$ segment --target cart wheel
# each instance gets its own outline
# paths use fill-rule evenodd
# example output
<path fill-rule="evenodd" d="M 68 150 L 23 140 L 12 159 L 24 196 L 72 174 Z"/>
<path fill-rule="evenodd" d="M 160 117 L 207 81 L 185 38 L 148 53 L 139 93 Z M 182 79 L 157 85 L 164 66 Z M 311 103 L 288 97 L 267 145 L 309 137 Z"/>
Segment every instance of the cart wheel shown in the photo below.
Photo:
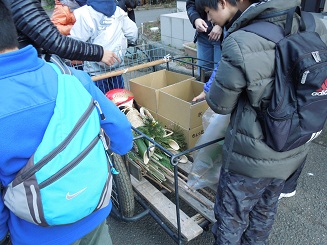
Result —
<path fill-rule="evenodd" d="M 113 208 L 112 213 L 114 217 L 119 219 L 120 216 L 128 217 L 132 217 L 134 214 L 135 203 L 134 200 L 133 190 L 129 174 L 127 171 L 125 163 L 123 159 L 120 155 L 113 154 L 113 162 L 114 166 L 119 173 L 120 174 L 113 175 L 113 182 L 111 198 L 113 204 Z"/>

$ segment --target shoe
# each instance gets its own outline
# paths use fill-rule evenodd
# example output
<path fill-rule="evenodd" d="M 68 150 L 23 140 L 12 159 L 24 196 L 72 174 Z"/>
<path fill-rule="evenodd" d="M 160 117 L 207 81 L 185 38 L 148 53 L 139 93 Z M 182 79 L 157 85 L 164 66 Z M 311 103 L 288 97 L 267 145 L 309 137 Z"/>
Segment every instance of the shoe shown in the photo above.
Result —
<path fill-rule="evenodd" d="M 296 190 L 290 193 L 281 193 L 278 199 L 280 200 L 281 199 L 285 197 L 291 197 L 295 195 L 296 194 Z"/>

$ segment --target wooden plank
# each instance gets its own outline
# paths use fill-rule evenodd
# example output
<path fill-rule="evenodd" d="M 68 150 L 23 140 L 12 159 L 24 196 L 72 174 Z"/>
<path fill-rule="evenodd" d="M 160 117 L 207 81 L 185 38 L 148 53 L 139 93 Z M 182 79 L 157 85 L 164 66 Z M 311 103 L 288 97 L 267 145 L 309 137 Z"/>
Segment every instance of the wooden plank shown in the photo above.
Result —
<path fill-rule="evenodd" d="M 196 215 L 192 216 L 192 218 L 196 223 L 200 224 L 205 221 L 207 220 L 200 214 L 198 212 Z"/>
<path fill-rule="evenodd" d="M 177 229 L 176 210 L 176 205 L 172 202 L 163 194 L 148 181 L 145 179 L 139 181 L 131 175 L 131 181 L 133 186 L 137 193 L 145 199 L 161 216 L 164 219 L 171 225 Z M 180 214 L 181 232 L 182 236 L 188 241 L 192 240 L 203 232 L 203 230 L 193 219 L 188 216 L 180 209 Z"/>
<path fill-rule="evenodd" d="M 213 223 L 216 221 L 213 208 L 214 208 L 214 203 L 198 192 L 197 191 L 185 190 L 183 188 L 179 188 L 179 195 L 184 201 L 208 220 Z M 169 188 L 174 189 L 174 186 L 171 184 L 166 182 L 165 184 L 169 186 Z M 192 197 L 196 195 L 196 198 Z M 189 192 L 191 192 L 191 196 L 190 194 Z M 179 184 L 182 185 L 182 183 Z M 198 201 L 201 200 L 201 202 Z"/>
<path fill-rule="evenodd" d="M 143 178 L 141 171 L 142 173 L 142 171 L 140 166 L 132 160 L 130 159 L 128 159 L 128 163 L 129 169 L 130 174 L 134 177 L 139 181 L 141 181 Z"/>

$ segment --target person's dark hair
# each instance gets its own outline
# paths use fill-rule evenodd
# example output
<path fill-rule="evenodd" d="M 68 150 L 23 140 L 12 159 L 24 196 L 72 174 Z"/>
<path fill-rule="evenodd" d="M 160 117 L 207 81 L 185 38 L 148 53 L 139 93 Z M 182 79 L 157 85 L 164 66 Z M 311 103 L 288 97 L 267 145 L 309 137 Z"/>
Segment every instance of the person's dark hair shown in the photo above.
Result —
<path fill-rule="evenodd" d="M 130 8 L 135 9 L 137 5 L 137 0 L 125 0 L 125 4 L 127 8 Z"/>
<path fill-rule="evenodd" d="M 17 34 L 16 28 L 10 11 L 7 8 L 4 3 L 0 0 L 0 51 L 2 51 L 6 49 L 13 49 L 18 47 Z"/>
<path fill-rule="evenodd" d="M 205 6 L 206 7 L 217 10 L 218 6 L 219 0 L 195 0 L 196 11 L 200 12 L 204 11 Z M 236 6 L 236 0 L 227 0 L 225 1 L 234 6 Z"/>
<path fill-rule="evenodd" d="M 16 28 L 9 9 L 8 10 L 4 3 L 0 0 L 0 52 L 6 49 L 13 49 L 18 47 L 17 34 Z"/>

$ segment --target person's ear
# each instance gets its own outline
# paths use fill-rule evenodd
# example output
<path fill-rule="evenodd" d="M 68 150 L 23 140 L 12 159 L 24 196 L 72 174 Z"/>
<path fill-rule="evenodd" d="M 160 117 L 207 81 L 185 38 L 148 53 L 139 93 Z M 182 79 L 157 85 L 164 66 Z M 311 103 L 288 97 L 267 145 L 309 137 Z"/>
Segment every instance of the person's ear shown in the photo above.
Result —
<path fill-rule="evenodd" d="M 220 3 L 222 8 L 224 9 L 225 8 L 227 3 L 226 0 L 219 0 L 219 4 Z"/>

